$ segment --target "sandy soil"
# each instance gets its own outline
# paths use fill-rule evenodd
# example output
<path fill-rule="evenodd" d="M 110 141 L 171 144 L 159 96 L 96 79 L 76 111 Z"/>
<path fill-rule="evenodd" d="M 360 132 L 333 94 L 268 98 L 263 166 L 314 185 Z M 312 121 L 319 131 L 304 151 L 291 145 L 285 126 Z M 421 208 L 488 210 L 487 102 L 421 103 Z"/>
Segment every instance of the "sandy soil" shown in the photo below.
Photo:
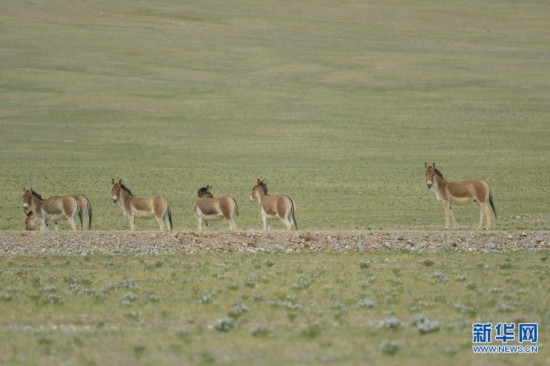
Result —
<path fill-rule="evenodd" d="M 550 250 L 550 231 L 497 231 L 481 232 L 459 231 L 423 232 L 409 231 L 301 231 L 297 232 L 277 231 L 243 231 L 235 232 L 217 231 L 200 233 L 189 231 L 167 233 L 157 232 L 98 231 L 82 232 L 21 232 L 0 232 L 0 255 L 6 256 L 21 255 L 83 255 L 95 253 L 112 254 L 123 253 L 146 254 L 159 254 L 221 252 L 264 252 L 289 253 L 312 252 L 366 252 L 376 250 L 398 250 L 416 252 L 440 252 L 457 251 L 491 253 L 543 250 Z"/>

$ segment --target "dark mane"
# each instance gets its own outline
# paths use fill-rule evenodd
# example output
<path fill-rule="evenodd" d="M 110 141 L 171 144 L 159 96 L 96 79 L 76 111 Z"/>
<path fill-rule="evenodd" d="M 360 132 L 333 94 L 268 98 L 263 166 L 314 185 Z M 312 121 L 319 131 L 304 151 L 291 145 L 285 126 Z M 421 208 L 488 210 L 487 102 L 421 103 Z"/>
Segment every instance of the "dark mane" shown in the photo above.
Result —
<path fill-rule="evenodd" d="M 33 196 L 41 200 L 44 200 L 44 198 L 37 192 L 33 189 L 31 187 L 31 192 Z"/>
<path fill-rule="evenodd" d="M 441 178 L 444 179 L 444 178 L 441 172 L 436 168 L 434 168 L 434 172 Z"/>
<path fill-rule="evenodd" d="M 257 184 L 262 187 L 264 194 L 267 194 L 268 193 L 268 189 L 266 184 L 262 181 Z"/>
<path fill-rule="evenodd" d="M 201 187 L 197 192 L 198 197 L 202 197 L 206 196 L 209 197 L 213 197 L 213 196 L 210 191 L 209 193 L 209 188 L 207 187 Z"/>
<path fill-rule="evenodd" d="M 133 196 L 133 195 L 130 189 L 123 184 L 121 183 L 120 185 L 121 189 L 122 189 L 128 194 L 132 196 Z"/>

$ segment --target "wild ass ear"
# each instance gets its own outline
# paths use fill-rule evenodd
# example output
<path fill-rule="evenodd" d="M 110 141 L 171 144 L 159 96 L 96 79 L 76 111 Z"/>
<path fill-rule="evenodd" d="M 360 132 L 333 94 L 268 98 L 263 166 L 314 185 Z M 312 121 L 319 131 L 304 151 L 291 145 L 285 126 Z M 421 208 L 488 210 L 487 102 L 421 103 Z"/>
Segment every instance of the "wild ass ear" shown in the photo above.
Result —
<path fill-rule="evenodd" d="M 432 165 L 432 166 L 435 170 L 436 165 L 435 167 L 435 161 Z"/>
<path fill-rule="evenodd" d="M 119 179 L 119 180 L 118 184 L 121 185 L 122 185 L 122 179 Z"/>
<path fill-rule="evenodd" d="M 112 178 L 112 179 L 112 183 L 114 186 L 115 182 L 114 178 Z"/>
<path fill-rule="evenodd" d="M 425 168 L 429 167 L 428 166 L 427 162 L 425 162 Z"/>

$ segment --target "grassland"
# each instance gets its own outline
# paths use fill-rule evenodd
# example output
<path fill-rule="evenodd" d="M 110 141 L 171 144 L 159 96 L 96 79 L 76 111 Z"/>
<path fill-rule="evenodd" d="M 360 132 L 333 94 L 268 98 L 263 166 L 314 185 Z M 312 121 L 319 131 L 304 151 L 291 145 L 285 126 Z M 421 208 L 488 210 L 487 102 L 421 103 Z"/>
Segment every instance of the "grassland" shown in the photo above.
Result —
<path fill-rule="evenodd" d="M 23 230 L 22 188 L 31 186 L 44 195 L 83 193 L 93 202 L 94 230 L 128 230 L 128 222 L 110 199 L 110 178 L 121 178 L 137 194 L 163 194 L 171 200 L 175 227 L 189 235 L 196 226 L 191 207 L 198 187 L 212 183 L 214 194 L 232 194 L 240 204 L 239 228 L 246 230 L 261 228 L 257 206 L 246 200 L 256 179 L 265 177 L 271 193 L 292 195 L 300 228 L 316 233 L 320 230 L 404 230 L 416 232 L 440 230 L 444 225 L 443 209 L 423 182 L 423 163 L 435 161 L 448 179 L 482 178 L 492 186 L 499 215 L 496 230 L 510 230 L 511 236 L 539 230 L 545 238 L 550 228 L 549 202 L 550 120 L 550 3 L 546 1 L 309 1 L 67 1 L 2 0 L 0 20 L 0 231 Z M 245 254 L 211 253 L 160 255 L 104 254 L 0 256 L 0 364 L 259 364 L 422 364 L 545 364 L 549 363 L 548 253 L 525 250 L 508 254 L 452 252 L 419 254 L 392 248 L 355 253 Z M 471 351 L 471 323 L 476 322 L 539 322 L 539 355 L 480 356 Z M 461 230 L 474 228 L 479 212 L 471 207 L 455 209 Z M 138 229 L 156 231 L 157 223 L 139 221 Z M 227 224 L 213 224 L 209 229 L 221 232 Z"/>
<path fill-rule="evenodd" d="M 548 229 L 548 177 L 550 30 L 547 26 L 550 5 L 543 1 L 523 1 L 517 5 L 491 1 L 322 2 L 188 1 L 47 2 L 3 1 L 0 22 L 2 53 L 0 60 L 0 163 L 3 171 L 0 186 L 0 230 L 22 229 L 21 188 L 31 186 L 46 196 L 79 192 L 87 194 L 95 207 L 95 227 L 100 230 L 127 229 L 127 222 L 110 199 L 110 177 L 121 178 L 138 194 L 164 193 L 172 202 L 176 228 L 185 229 L 196 227 L 191 208 L 197 188 L 212 183 L 214 193 L 235 195 L 241 207 L 240 228 L 258 228 L 261 223 L 255 206 L 246 200 L 257 177 L 266 178 L 272 193 L 290 194 L 297 203 L 297 220 L 306 229 L 432 229 L 442 227 L 443 211 L 423 183 L 423 162 L 434 160 L 449 179 L 483 178 L 493 186 L 502 229 Z M 472 207 L 458 210 L 458 221 L 468 228 L 475 226 L 478 211 Z M 140 223 L 143 230 L 157 227 L 155 223 Z"/>
<path fill-rule="evenodd" d="M 249 364 L 333 364 L 490 364 L 494 363 L 544 365 L 550 357 L 547 346 L 549 314 L 546 301 L 532 301 L 549 292 L 548 253 L 521 253 L 486 256 L 470 253 L 440 254 L 418 254 L 393 251 L 379 251 L 362 254 L 218 254 L 155 256 L 58 256 L 1 258 L 0 287 L 0 362 L 4 364 Z M 507 355 L 474 355 L 471 349 L 472 323 L 481 319 L 485 322 L 539 322 L 539 354 Z"/>

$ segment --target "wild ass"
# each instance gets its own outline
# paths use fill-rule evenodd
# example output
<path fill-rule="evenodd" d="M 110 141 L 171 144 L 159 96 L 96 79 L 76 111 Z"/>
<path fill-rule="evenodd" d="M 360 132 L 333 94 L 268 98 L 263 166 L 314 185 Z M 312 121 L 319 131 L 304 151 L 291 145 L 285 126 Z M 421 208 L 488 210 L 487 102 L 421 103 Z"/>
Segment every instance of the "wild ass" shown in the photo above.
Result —
<path fill-rule="evenodd" d="M 120 179 L 117 183 L 112 178 L 112 199 L 114 203 L 118 204 L 121 208 L 124 214 L 128 217 L 131 230 L 135 231 L 135 218 L 149 219 L 156 218 L 161 231 L 164 231 L 165 225 L 170 232 L 173 228 L 171 210 L 169 202 L 165 197 L 160 195 L 152 196 L 134 196 L 129 188 L 124 185 Z"/>
<path fill-rule="evenodd" d="M 78 201 L 73 196 L 53 196 L 45 199 L 39 194 L 31 188 L 27 189 L 24 189 L 23 202 L 23 209 L 26 213 L 30 211 L 41 224 L 41 230 L 49 230 L 49 221 L 52 220 L 56 222 L 56 230 L 57 228 L 57 221 L 63 220 L 67 220 L 71 226 L 72 230 L 76 232 L 76 218 L 78 215 L 80 208 Z"/>
<path fill-rule="evenodd" d="M 278 217 L 286 226 L 288 230 L 296 230 L 298 229 L 295 217 L 295 207 L 294 203 L 290 197 L 285 195 L 271 196 L 268 193 L 268 189 L 264 179 L 262 180 L 258 179 L 256 184 L 252 189 L 250 197 L 250 201 L 256 201 L 259 203 L 261 216 L 263 224 L 263 229 L 266 231 L 271 224 L 271 220 Z"/>
<path fill-rule="evenodd" d="M 442 173 L 436 168 L 435 163 L 429 165 L 425 161 L 425 179 L 428 189 L 433 189 L 438 201 L 442 201 L 445 215 L 445 229 L 449 229 L 450 219 L 455 229 L 457 225 L 456 220 L 450 204 L 463 205 L 473 202 L 478 203 L 480 210 L 480 218 L 477 230 L 481 229 L 483 225 L 483 218 L 486 217 L 486 228 L 490 230 L 491 224 L 491 208 L 496 219 L 497 217 L 496 209 L 493 200 L 492 192 L 488 184 L 481 180 L 472 180 L 457 182 L 444 179 Z"/>
<path fill-rule="evenodd" d="M 92 222 L 92 207 L 90 202 L 87 197 L 81 194 L 70 195 L 77 200 L 79 204 L 79 209 L 78 216 L 80 220 L 82 230 L 90 230 Z M 37 218 L 32 211 L 26 212 L 25 227 L 28 231 L 35 230 L 36 226 L 36 222 Z M 58 231 L 58 220 L 53 220 L 55 224 L 55 230 Z M 86 225 L 83 224 L 86 222 Z"/>
<path fill-rule="evenodd" d="M 237 229 L 237 226 L 234 220 L 237 215 L 238 217 L 238 206 L 236 200 L 232 197 L 227 195 L 218 197 L 214 197 L 210 190 L 212 186 L 208 185 L 200 188 L 197 193 L 198 196 L 194 205 L 194 213 L 198 221 L 198 230 L 202 232 L 202 222 L 204 221 L 208 227 L 208 221 L 218 221 L 224 219 L 228 221 L 230 230 L 233 231 Z"/>

